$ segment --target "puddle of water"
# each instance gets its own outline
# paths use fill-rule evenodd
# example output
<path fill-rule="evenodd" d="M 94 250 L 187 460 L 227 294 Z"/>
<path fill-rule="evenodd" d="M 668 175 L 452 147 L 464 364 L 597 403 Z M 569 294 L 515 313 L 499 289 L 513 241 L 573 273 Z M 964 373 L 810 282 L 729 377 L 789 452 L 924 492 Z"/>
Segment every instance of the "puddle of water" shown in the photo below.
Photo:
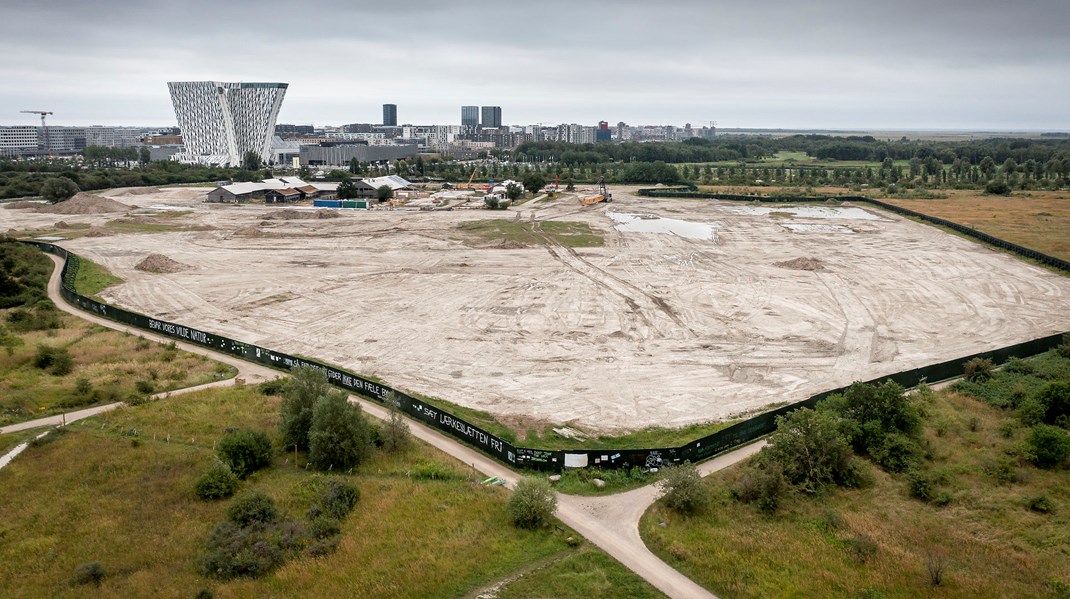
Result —
<path fill-rule="evenodd" d="M 827 206 L 748 206 L 723 206 L 723 209 L 731 213 L 749 215 L 767 215 L 774 212 L 787 213 L 795 217 L 819 219 L 877 220 L 882 220 L 879 216 L 857 207 Z"/>
<path fill-rule="evenodd" d="M 822 224 L 800 223 L 780 223 L 782 227 L 786 228 L 796 233 L 846 233 L 850 234 L 854 233 L 853 229 L 845 225 L 837 224 Z"/>
<path fill-rule="evenodd" d="M 51 242 L 60 241 L 66 240 L 66 237 L 58 236 L 40 236 L 33 239 L 38 240 Z"/>
<path fill-rule="evenodd" d="M 711 241 L 715 239 L 714 232 L 716 225 L 708 223 L 703 223 L 646 215 L 610 212 L 608 216 L 614 221 L 616 229 L 623 232 L 654 233 L 671 234 L 690 239 Z"/>

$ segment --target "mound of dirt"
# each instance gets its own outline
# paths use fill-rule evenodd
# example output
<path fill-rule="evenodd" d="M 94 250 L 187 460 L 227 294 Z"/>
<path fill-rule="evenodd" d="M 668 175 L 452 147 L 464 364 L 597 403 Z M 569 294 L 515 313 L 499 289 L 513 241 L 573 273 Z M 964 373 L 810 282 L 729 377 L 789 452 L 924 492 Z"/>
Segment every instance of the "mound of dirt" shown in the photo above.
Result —
<path fill-rule="evenodd" d="M 102 237 L 111 235 L 106 230 L 100 227 L 91 227 L 84 236 L 89 237 Z"/>
<path fill-rule="evenodd" d="M 115 190 L 110 194 L 118 197 L 159 193 L 160 189 L 156 187 L 135 187 L 131 188 L 126 188 Z"/>
<path fill-rule="evenodd" d="M 262 219 L 273 220 L 300 220 L 337 218 L 341 216 L 337 211 L 329 210 L 308 211 L 304 210 L 284 209 L 263 215 Z"/>
<path fill-rule="evenodd" d="M 819 259 L 813 258 L 805 258 L 801 257 L 794 259 L 777 263 L 774 265 L 784 268 L 807 271 L 821 271 L 825 270 L 824 264 Z"/>
<path fill-rule="evenodd" d="M 261 237 L 265 234 L 255 225 L 252 225 L 240 228 L 235 230 L 232 235 L 240 237 Z"/>
<path fill-rule="evenodd" d="M 124 212 L 130 210 L 130 206 L 101 196 L 81 192 L 67 200 L 56 204 L 39 206 L 35 212 L 44 213 L 76 215 L 81 214 L 99 214 L 117 212 Z"/>
<path fill-rule="evenodd" d="M 135 266 L 136 270 L 160 274 L 175 273 L 195 268 L 183 263 L 178 262 L 166 256 L 159 254 L 150 254 Z"/>

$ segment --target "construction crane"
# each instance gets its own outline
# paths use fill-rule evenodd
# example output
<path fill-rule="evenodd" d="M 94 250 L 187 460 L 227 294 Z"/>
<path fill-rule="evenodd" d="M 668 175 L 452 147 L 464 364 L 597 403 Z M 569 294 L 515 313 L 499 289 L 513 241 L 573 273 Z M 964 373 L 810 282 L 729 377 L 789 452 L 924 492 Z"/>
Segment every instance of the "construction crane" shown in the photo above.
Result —
<path fill-rule="evenodd" d="M 51 158 L 51 147 L 49 141 L 48 131 L 46 123 L 46 116 L 54 113 L 50 111 L 24 110 L 20 113 L 27 113 L 40 115 L 44 141 L 45 149 L 48 157 Z"/>

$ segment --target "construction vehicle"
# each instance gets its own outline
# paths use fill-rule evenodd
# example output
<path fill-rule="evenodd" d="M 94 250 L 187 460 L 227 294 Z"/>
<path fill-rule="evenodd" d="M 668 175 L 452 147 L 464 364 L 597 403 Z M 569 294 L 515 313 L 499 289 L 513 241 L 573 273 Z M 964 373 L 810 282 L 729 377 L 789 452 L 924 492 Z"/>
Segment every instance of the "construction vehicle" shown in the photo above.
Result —
<path fill-rule="evenodd" d="M 40 115 L 41 121 L 43 141 L 46 153 L 49 158 L 51 158 L 51 145 L 49 140 L 48 131 L 46 123 L 46 116 L 54 113 L 50 111 L 26 110 L 21 111 L 21 113 L 35 114 Z"/>
<path fill-rule="evenodd" d="M 582 206 L 589 206 L 601 202 L 612 202 L 612 197 L 605 186 L 604 175 L 599 180 L 599 195 L 588 198 L 582 198 L 580 202 Z"/>
<path fill-rule="evenodd" d="M 473 189 L 479 187 L 473 187 L 472 182 L 478 170 L 478 167 L 474 167 L 472 172 L 467 183 L 463 184 L 458 184 L 455 189 Z"/>

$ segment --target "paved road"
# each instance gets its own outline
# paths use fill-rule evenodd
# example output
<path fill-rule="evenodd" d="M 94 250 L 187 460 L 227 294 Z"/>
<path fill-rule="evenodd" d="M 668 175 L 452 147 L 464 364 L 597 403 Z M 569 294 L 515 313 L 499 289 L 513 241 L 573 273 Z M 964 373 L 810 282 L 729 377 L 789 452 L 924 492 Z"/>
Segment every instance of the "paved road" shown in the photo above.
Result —
<path fill-rule="evenodd" d="M 641 516 L 657 497 L 657 489 L 651 485 L 627 492 L 604 497 L 587 497 L 558 494 L 557 518 L 673 599 L 714 598 L 712 594 L 652 554 L 639 537 L 638 524 Z M 407 420 L 413 436 L 467 464 L 484 476 L 496 476 L 507 480 L 506 487 L 512 489 L 521 475 L 506 466 L 436 430 L 414 420 Z M 68 306 L 59 293 L 61 258 L 48 254 L 56 264 L 48 289 L 49 295 L 60 309 L 97 324 L 163 342 L 173 340 L 121 324 Z M 252 384 L 281 376 L 280 372 L 196 345 L 176 341 L 176 345 L 184 350 L 235 366 L 239 371 L 239 376 Z M 721 455 L 698 466 L 703 476 L 727 467 L 751 456 L 763 446 L 765 442 L 758 442 Z M 389 410 L 383 405 L 351 395 L 350 401 L 359 404 L 366 413 L 381 419 L 389 419 Z"/>

